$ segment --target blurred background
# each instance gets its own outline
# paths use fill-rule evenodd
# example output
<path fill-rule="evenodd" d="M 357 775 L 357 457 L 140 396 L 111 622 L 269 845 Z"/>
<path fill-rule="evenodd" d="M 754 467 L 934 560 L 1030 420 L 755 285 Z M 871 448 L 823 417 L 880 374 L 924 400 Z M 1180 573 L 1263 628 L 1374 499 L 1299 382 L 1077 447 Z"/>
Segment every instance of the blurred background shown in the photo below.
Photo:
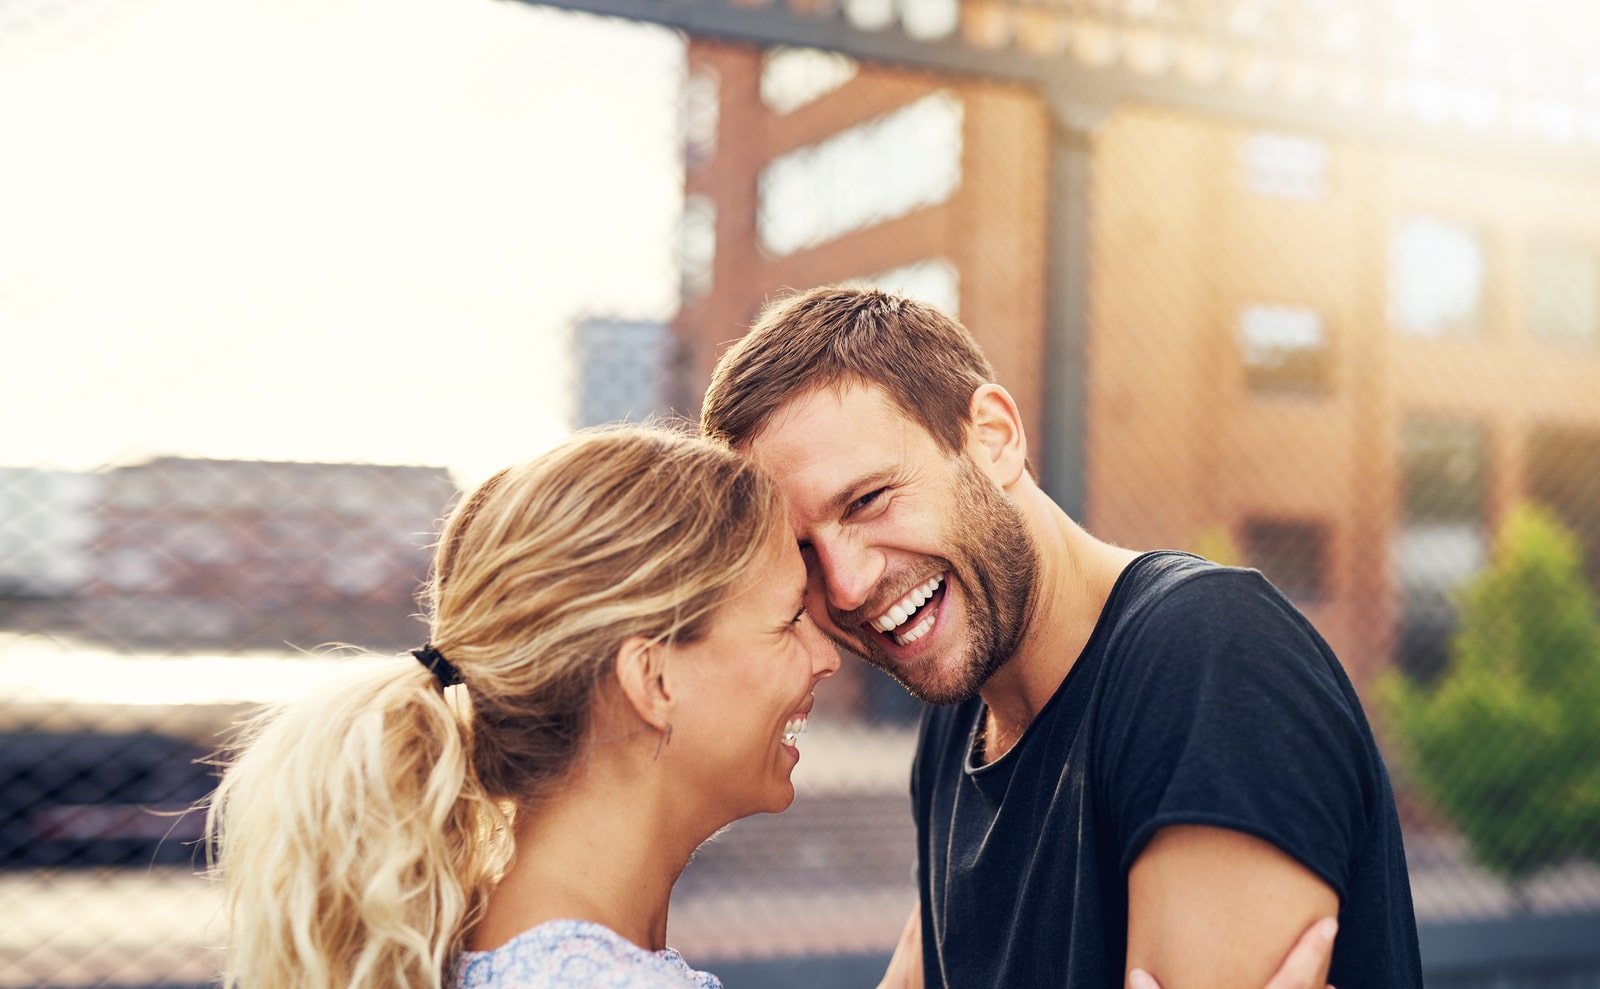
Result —
<path fill-rule="evenodd" d="M 588 0 L 541 5 L 505 0 L 0 0 L 0 733 L 0 986 L 205 986 L 218 970 L 220 926 L 196 841 L 219 733 L 255 707 L 311 691 L 354 650 L 403 651 L 425 638 L 415 599 L 437 523 L 457 491 L 583 425 L 675 411 L 692 417 L 714 359 L 772 297 L 821 283 L 856 280 L 931 301 L 972 328 L 1021 406 L 1047 490 L 1095 534 L 1133 547 L 1177 547 L 1260 569 L 1299 604 L 1342 656 L 1385 748 L 1401 807 L 1429 987 L 1600 986 L 1600 58 L 1600 6 L 1576 0 Z M 703 848 L 680 882 L 668 939 L 730 986 L 873 985 L 914 897 L 906 784 L 917 709 L 894 685 L 854 663 L 820 692 L 790 813 L 740 821 Z"/>

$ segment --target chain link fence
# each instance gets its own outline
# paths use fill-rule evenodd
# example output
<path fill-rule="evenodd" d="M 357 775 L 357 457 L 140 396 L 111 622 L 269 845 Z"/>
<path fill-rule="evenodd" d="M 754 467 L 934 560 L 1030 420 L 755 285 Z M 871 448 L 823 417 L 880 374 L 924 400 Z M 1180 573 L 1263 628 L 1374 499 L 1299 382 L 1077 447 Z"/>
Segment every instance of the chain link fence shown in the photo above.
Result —
<path fill-rule="evenodd" d="M 1260 569 L 1298 603 L 1341 653 L 1384 743 L 1403 811 L 1417 913 L 1424 924 L 1591 917 L 1600 911 L 1600 623 L 1600 189 L 1589 179 L 1117 101 L 1063 113 L 1024 85 L 867 62 L 807 49 L 741 46 L 523 4 L 282 3 L 214 8 L 183 0 L 124 5 L 0 2 L 0 126 L 19 152 L 0 164 L 0 323 L 5 335 L 0 490 L 0 986 L 207 985 L 220 963 L 218 899 L 204 877 L 199 814 L 222 733 L 254 708 L 316 689 L 350 651 L 398 652 L 423 640 L 415 598 L 438 522 L 456 491 L 578 426 L 672 410 L 692 415 L 715 353 L 777 292 L 852 279 L 916 295 L 964 319 L 1020 399 L 1045 478 L 1091 531 L 1131 546 L 1181 548 Z M 886 955 L 915 897 L 907 783 L 918 707 L 883 676 L 850 662 L 820 693 L 790 812 L 738 821 L 701 850 L 678 884 L 669 937 L 698 966 L 776 958 Z"/>

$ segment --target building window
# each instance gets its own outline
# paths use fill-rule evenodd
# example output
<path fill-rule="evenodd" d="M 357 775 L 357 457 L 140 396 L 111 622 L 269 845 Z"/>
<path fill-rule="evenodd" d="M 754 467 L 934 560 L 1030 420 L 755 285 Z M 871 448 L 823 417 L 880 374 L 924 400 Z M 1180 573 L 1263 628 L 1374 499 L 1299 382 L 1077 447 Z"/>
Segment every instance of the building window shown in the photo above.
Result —
<path fill-rule="evenodd" d="M 1249 564 L 1262 572 L 1279 590 L 1298 603 L 1309 604 L 1323 600 L 1326 594 L 1327 525 L 1314 522 L 1261 518 L 1253 518 L 1246 521 L 1244 528 L 1244 551 Z"/>
<path fill-rule="evenodd" d="M 1405 485 L 1405 517 L 1408 523 L 1442 522 L 1480 524 L 1483 516 L 1485 481 L 1485 444 L 1482 427 L 1478 423 L 1414 417 L 1403 426 L 1402 450 Z"/>
<path fill-rule="evenodd" d="M 686 196 L 681 220 L 679 264 L 681 304 L 686 305 L 696 304 L 708 296 L 713 286 L 717 243 L 715 202 L 703 194 Z"/>
<path fill-rule="evenodd" d="M 944 258 L 933 258 L 916 262 L 876 274 L 863 279 L 854 280 L 854 284 L 906 296 L 934 307 L 954 319 L 959 317 L 959 272 L 954 263 Z"/>
<path fill-rule="evenodd" d="M 960 29 L 962 13 L 960 0 L 901 0 L 898 4 L 902 28 L 908 36 L 919 41 L 933 41 L 951 36 Z"/>
<path fill-rule="evenodd" d="M 878 32 L 887 29 L 894 24 L 897 14 L 896 8 L 902 4 L 896 0 L 842 0 L 843 12 L 848 23 L 858 30 L 869 32 Z M 923 0 L 908 0 L 912 3 L 919 3 Z M 815 4 L 816 0 L 809 0 Z"/>
<path fill-rule="evenodd" d="M 1583 554 L 1586 573 L 1595 585 L 1600 589 L 1600 430 L 1574 427 L 1545 427 L 1533 430 L 1528 440 L 1525 489 L 1530 499 L 1549 508 L 1563 524 L 1575 533 Z"/>
<path fill-rule="evenodd" d="M 764 52 L 760 82 L 760 97 L 769 109 L 779 114 L 789 113 L 845 85 L 856 75 L 858 67 L 855 61 L 843 55 L 812 48 L 777 47 Z"/>
<path fill-rule="evenodd" d="M 1429 681 L 1444 669 L 1457 618 L 1451 596 L 1458 585 L 1484 567 L 1488 549 L 1483 523 L 1486 480 L 1485 435 L 1477 423 L 1416 417 L 1404 424 L 1401 439 L 1401 470 L 1404 487 L 1402 522 L 1394 552 L 1394 570 L 1400 585 L 1402 608 L 1398 662 L 1402 668 L 1416 677 Z"/>
<path fill-rule="evenodd" d="M 1531 335 L 1542 342 L 1591 350 L 1600 349 L 1600 251 L 1556 244 L 1538 244 L 1529 252 L 1527 286 L 1528 322 Z"/>
<path fill-rule="evenodd" d="M 1307 200 L 1323 199 L 1328 193 L 1329 148 L 1324 142 L 1308 138 L 1280 134 L 1260 133 L 1249 136 L 1242 144 L 1241 154 L 1247 188 L 1260 195 Z"/>
<path fill-rule="evenodd" d="M 763 248 L 775 255 L 786 255 L 947 200 L 961 184 L 963 104 L 949 92 L 939 92 L 773 160 L 761 173 L 758 184 L 758 232 Z"/>
<path fill-rule="evenodd" d="M 1255 304 L 1246 306 L 1241 312 L 1238 325 L 1238 340 L 1247 386 L 1253 391 L 1266 394 L 1319 396 L 1331 390 L 1332 361 L 1327 333 L 1319 313 L 1306 308 L 1282 305 Z"/>
<path fill-rule="evenodd" d="M 1484 248 L 1478 233 L 1468 227 L 1430 217 L 1415 217 L 1398 224 L 1391 236 L 1389 258 L 1389 317 L 1396 330 L 1409 335 L 1433 338 L 1469 338 L 1482 335 L 1484 329 L 1486 265 Z"/>
<path fill-rule="evenodd" d="M 716 155 L 720 115 L 720 82 L 717 73 L 709 66 L 695 66 L 685 79 L 681 94 L 680 114 L 686 166 L 691 171 L 698 170 L 711 162 Z"/>

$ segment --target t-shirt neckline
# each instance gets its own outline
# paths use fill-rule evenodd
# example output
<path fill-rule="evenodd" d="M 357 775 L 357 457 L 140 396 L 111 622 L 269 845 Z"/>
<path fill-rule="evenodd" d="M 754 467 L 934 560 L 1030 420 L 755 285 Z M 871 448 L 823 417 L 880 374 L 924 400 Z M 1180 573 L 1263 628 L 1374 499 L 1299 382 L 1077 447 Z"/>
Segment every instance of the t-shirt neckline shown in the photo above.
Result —
<path fill-rule="evenodd" d="M 1142 552 L 1127 563 L 1116 578 L 1089 637 L 1076 660 L 1055 690 L 1014 744 L 1001 757 L 982 765 L 975 765 L 975 758 L 979 733 L 986 721 L 987 704 L 977 697 L 976 710 L 969 727 L 963 767 L 968 776 L 976 777 L 988 775 L 1011 762 L 1015 753 L 1023 748 L 1034 728 L 1060 700 L 1075 681 L 1089 674 L 1080 674 L 1102 650 L 1103 639 L 1109 636 L 1114 616 L 1120 613 L 1128 586 L 1137 572 L 1141 571 L 1148 562 L 1159 557 L 1193 555 L 1171 550 L 1153 550 Z"/>

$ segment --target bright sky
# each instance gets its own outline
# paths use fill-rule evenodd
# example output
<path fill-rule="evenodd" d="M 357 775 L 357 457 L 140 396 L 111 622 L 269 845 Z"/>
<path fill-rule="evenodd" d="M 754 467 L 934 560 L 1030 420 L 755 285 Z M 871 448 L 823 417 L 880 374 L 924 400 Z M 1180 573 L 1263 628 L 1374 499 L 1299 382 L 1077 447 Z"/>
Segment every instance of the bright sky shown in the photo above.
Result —
<path fill-rule="evenodd" d="M 569 325 L 584 314 L 663 319 L 676 307 L 675 243 L 682 183 L 676 116 L 683 43 L 673 32 L 499 0 L 52 0 L 0 15 L 0 432 L 0 464 L 85 468 L 161 455 L 423 463 L 453 466 L 466 482 L 546 447 L 567 428 Z"/>

